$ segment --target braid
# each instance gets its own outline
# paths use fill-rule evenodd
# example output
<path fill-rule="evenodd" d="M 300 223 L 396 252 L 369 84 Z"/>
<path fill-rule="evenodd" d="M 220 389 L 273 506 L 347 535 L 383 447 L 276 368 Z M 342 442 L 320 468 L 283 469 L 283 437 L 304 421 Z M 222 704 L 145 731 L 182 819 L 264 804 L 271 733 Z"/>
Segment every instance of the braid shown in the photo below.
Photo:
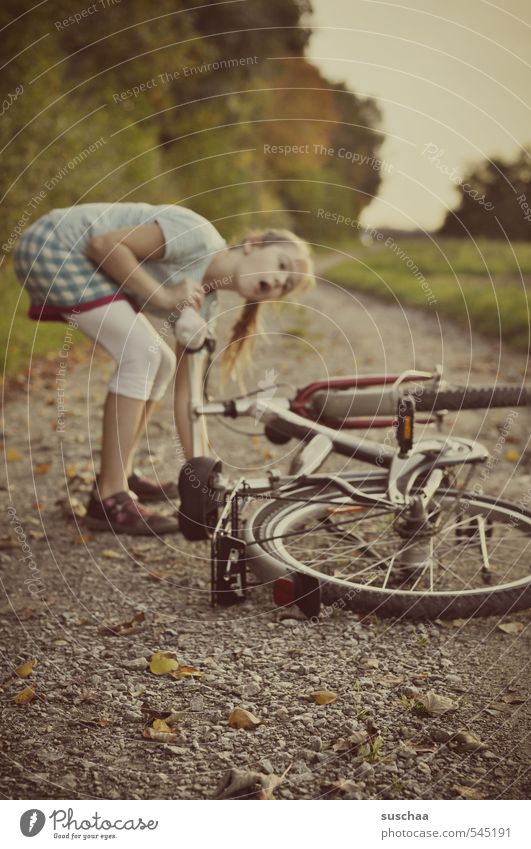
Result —
<path fill-rule="evenodd" d="M 249 351 L 251 338 L 257 330 L 259 326 L 259 311 L 260 303 L 249 301 L 245 304 L 235 324 L 232 329 L 231 339 L 225 351 L 223 359 L 223 373 L 225 377 L 234 375 L 237 360 L 241 355 L 244 362 L 249 356 Z"/>

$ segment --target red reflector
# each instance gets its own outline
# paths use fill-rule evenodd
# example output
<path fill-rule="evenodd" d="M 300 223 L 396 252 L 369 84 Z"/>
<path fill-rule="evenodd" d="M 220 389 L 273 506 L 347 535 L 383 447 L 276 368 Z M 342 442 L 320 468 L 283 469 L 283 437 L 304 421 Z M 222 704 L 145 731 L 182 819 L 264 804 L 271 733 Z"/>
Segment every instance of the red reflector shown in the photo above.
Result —
<path fill-rule="evenodd" d="M 280 607 L 291 605 L 295 603 L 295 585 L 293 581 L 287 578 L 279 578 L 274 581 L 273 588 L 273 598 L 276 605 Z"/>

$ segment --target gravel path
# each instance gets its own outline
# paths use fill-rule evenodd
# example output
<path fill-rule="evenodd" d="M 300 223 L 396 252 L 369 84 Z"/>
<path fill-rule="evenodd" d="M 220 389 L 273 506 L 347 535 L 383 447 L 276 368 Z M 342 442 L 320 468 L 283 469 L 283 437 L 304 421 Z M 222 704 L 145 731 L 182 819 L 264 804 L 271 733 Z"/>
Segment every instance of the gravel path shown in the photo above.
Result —
<path fill-rule="evenodd" d="M 312 626 L 275 610 L 267 592 L 255 589 L 244 606 L 212 612 L 208 603 L 208 546 L 186 543 L 179 535 L 159 541 L 89 533 L 62 500 L 68 492 L 83 505 L 91 485 L 93 442 L 99 438 L 99 416 L 110 365 L 99 351 L 91 362 L 78 362 L 66 336 L 65 433 L 57 433 L 57 359 L 36 370 L 27 394 L 21 390 L 9 400 L 4 420 L 7 480 L 1 492 L 6 520 L 0 544 L 2 587 L 0 626 L 5 678 L 0 700 L 3 716 L 0 792 L 6 798 L 210 798 L 232 769 L 263 776 L 231 774 L 253 793 L 259 780 L 266 796 L 280 775 L 284 778 L 273 793 L 278 799 L 353 798 L 525 798 L 530 751 L 526 743 L 526 629 L 512 635 L 499 629 L 496 619 L 441 624 L 399 622 L 326 610 L 320 623 Z M 327 374 L 425 368 L 441 362 L 452 380 L 522 380 L 524 359 L 449 323 L 439 324 L 436 316 L 356 297 L 323 282 L 302 306 L 290 305 L 268 318 L 269 333 L 259 343 L 251 384 L 271 378 L 300 385 Z M 481 437 L 497 459 L 484 482 L 484 490 L 520 497 L 531 488 L 528 446 L 529 422 L 524 412 L 514 418 L 505 442 L 499 440 L 507 412 L 460 414 L 457 434 Z M 213 449 L 220 455 L 230 476 L 271 465 L 283 469 L 293 446 L 276 447 L 263 440 L 253 422 L 243 421 L 236 426 L 254 435 L 246 439 L 214 422 L 210 432 Z M 152 425 L 140 458 L 144 472 L 166 477 L 177 475 L 179 465 L 172 436 L 170 400 L 166 401 Z M 149 658 L 156 651 L 174 651 L 179 662 L 201 669 L 203 677 L 154 676 L 148 669 Z M 411 708 L 429 690 L 451 699 L 455 708 L 439 716 L 428 716 Z M 264 720 L 252 730 L 231 728 L 227 716 L 238 706 Z M 168 719 L 167 743 L 143 738 L 144 725 L 158 716 Z M 129 635 L 107 636 L 104 629 L 140 614 Z M 29 678 L 12 680 L 17 667 L 34 657 L 38 661 Z M 29 703 L 16 705 L 13 697 L 30 684 L 37 694 Z M 311 696 L 316 691 L 334 691 L 337 699 L 318 706 Z M 235 303 L 228 296 L 222 326 L 230 322 Z M 530 615 L 518 613 L 503 620 L 527 625 Z M 455 426 L 458 417 L 448 417 L 445 432 Z"/>

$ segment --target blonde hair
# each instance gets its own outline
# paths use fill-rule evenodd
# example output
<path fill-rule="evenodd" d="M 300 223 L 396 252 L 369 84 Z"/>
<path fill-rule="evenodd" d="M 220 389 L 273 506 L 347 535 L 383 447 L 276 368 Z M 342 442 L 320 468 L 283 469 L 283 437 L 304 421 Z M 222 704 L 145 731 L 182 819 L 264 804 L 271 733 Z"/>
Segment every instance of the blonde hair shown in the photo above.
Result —
<path fill-rule="evenodd" d="M 260 318 L 259 309 L 262 302 L 246 301 L 239 316 L 232 329 L 231 337 L 223 356 L 223 377 L 233 377 L 237 371 L 241 383 L 241 373 L 248 364 L 253 345 L 254 336 L 260 329 Z M 288 244 L 297 248 L 299 255 L 297 262 L 298 269 L 291 275 L 294 281 L 291 291 L 304 291 L 315 285 L 313 262 L 309 244 L 291 231 L 286 229 L 273 228 L 262 231 L 251 231 L 244 238 L 230 246 L 231 250 L 237 249 L 250 242 L 261 247 L 273 244 Z"/>

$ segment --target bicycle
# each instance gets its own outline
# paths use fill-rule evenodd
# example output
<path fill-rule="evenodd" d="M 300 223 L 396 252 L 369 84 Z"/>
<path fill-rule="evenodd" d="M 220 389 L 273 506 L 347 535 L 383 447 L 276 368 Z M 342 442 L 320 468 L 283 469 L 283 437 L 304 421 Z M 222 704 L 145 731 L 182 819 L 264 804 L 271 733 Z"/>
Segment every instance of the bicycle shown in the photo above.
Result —
<path fill-rule="evenodd" d="M 307 617 L 317 617 L 322 603 L 389 616 L 436 619 L 501 614 L 531 605 L 530 549 L 531 513 L 527 506 L 465 490 L 472 472 L 489 457 L 486 449 L 475 440 L 441 435 L 415 441 L 414 430 L 418 413 L 424 413 L 423 423 L 440 422 L 447 411 L 530 405 L 531 393 L 521 386 L 463 387 L 447 385 L 440 371 L 334 378 L 305 386 L 292 398 L 266 398 L 264 391 L 224 401 L 210 401 L 202 375 L 207 373 L 216 341 L 212 332 L 201 351 L 188 354 L 190 405 L 194 452 L 202 450 L 202 424 L 208 416 L 261 417 L 267 437 L 278 445 L 295 437 L 301 444 L 286 476 L 269 470 L 262 478 L 226 480 L 219 459 L 198 455 L 184 465 L 179 478 L 181 531 L 187 539 L 211 541 L 211 592 L 213 605 L 227 605 L 245 600 L 251 571 L 260 584 L 272 582 L 275 602 L 280 606 L 297 604 Z M 332 452 L 378 467 L 366 472 L 318 473 Z M 346 429 L 395 426 L 396 447 L 353 437 Z M 462 471 L 468 471 L 464 483 L 457 482 Z"/>

